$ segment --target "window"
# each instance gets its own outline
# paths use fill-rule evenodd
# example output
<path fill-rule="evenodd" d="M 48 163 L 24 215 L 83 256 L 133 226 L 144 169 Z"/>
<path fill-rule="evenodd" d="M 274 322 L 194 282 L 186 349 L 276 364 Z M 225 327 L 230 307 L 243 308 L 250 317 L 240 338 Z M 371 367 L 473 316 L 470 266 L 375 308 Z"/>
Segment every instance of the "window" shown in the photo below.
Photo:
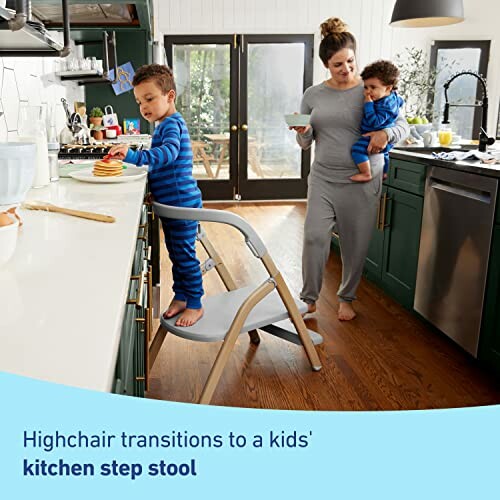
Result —
<path fill-rule="evenodd" d="M 490 41 L 435 41 L 431 49 L 431 69 L 437 72 L 434 96 L 434 121 L 436 125 L 441 123 L 443 118 L 443 110 L 445 101 L 443 85 L 456 73 L 465 70 L 480 73 L 486 80 L 490 46 Z M 461 107 L 450 107 L 450 123 L 453 130 L 459 135 L 466 139 L 477 139 L 479 135 L 479 129 L 481 124 L 482 108 L 462 105 L 473 105 L 482 98 L 482 88 L 477 79 L 472 76 L 462 76 L 453 81 L 448 90 L 448 99 L 451 104 L 461 104 Z"/>

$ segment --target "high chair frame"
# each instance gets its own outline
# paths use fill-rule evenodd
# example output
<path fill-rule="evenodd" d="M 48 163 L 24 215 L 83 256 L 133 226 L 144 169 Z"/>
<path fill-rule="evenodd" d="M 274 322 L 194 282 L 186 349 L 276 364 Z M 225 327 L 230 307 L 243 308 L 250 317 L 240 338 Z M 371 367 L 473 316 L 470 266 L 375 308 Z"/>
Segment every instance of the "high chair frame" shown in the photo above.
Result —
<path fill-rule="evenodd" d="M 149 347 L 149 370 L 152 368 L 167 332 L 187 339 L 199 341 L 223 341 L 199 399 L 199 404 L 209 404 L 238 336 L 248 331 L 252 344 L 259 344 L 260 338 L 257 328 L 286 340 L 303 346 L 313 370 L 318 372 L 321 368 L 321 363 L 314 345 L 322 342 L 322 336 L 307 329 L 301 314 L 307 310 L 307 304 L 294 300 L 289 289 L 261 239 L 247 221 L 235 214 L 223 210 L 180 208 L 153 202 L 153 211 L 162 218 L 221 223 L 231 225 L 242 233 L 250 250 L 262 263 L 270 276 L 261 285 L 238 289 L 225 264 L 200 225 L 197 237 L 209 257 L 201 266 L 202 274 L 215 268 L 228 291 L 221 294 L 204 299 L 205 316 L 192 327 L 175 327 L 176 317 L 166 320 L 161 316 L 160 325 Z M 236 312 L 231 321 L 220 316 Z M 213 314 L 211 308 L 217 309 L 217 314 Z M 290 318 L 291 322 L 282 320 Z M 272 293 L 275 289 L 278 295 Z"/>

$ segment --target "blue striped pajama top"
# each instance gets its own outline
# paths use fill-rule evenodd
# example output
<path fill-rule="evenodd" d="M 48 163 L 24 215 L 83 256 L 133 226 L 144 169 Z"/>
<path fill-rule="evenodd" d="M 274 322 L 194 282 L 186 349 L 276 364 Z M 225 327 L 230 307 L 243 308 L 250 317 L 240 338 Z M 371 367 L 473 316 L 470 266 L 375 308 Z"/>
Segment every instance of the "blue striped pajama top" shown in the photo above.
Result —
<path fill-rule="evenodd" d="M 192 150 L 189 134 L 185 121 L 180 113 L 176 112 L 163 120 L 155 129 L 152 139 L 151 150 L 135 151 L 129 149 L 124 161 L 140 166 L 149 164 L 148 175 L 149 186 L 155 201 L 160 203 L 179 207 L 198 208 L 202 207 L 201 193 L 192 174 L 192 163 L 193 159 Z"/>

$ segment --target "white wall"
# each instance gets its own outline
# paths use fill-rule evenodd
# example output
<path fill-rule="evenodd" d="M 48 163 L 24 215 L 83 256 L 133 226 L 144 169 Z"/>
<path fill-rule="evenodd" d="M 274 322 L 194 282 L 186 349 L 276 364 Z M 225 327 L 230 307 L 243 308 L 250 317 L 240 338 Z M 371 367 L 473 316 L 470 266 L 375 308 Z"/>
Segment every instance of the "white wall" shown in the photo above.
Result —
<path fill-rule="evenodd" d="M 43 57 L 33 58 L 0 57 L 0 111 L 4 111 L 4 115 L 0 117 L 0 141 L 15 140 L 18 134 L 19 120 L 19 109 L 23 104 L 48 106 L 54 104 L 57 130 L 58 134 L 65 124 L 66 118 L 61 102 L 62 97 L 66 97 L 71 109 L 74 101 L 84 101 L 84 89 L 71 82 L 66 82 L 62 84 L 60 80 L 55 74 L 60 65 L 60 59 Z"/>
<path fill-rule="evenodd" d="M 388 26 L 395 0 L 184 0 L 155 0 L 155 39 L 159 39 L 164 34 L 220 34 L 235 33 L 252 34 L 315 33 L 316 53 L 319 43 L 319 24 L 330 16 L 340 17 L 348 23 L 359 42 L 358 59 L 360 67 L 378 58 L 393 58 L 407 46 L 414 46 L 430 50 L 431 40 L 458 40 L 463 39 L 492 40 L 488 76 L 490 107 L 488 121 L 490 134 L 495 134 L 500 94 L 500 23 L 500 0 L 464 0 L 464 5 L 466 21 L 458 25 L 428 29 L 421 28 L 413 29 L 392 28 Z M 318 83 L 325 78 L 326 72 L 316 54 L 314 66 L 314 82 Z"/>

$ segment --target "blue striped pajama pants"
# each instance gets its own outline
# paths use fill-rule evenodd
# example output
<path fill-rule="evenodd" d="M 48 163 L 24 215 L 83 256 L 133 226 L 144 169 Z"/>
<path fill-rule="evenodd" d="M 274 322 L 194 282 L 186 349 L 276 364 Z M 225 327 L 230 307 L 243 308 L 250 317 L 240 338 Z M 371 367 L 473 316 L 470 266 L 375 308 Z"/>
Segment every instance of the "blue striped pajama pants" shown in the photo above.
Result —
<path fill-rule="evenodd" d="M 165 238 L 166 245 L 172 265 L 173 282 L 174 300 L 186 301 L 187 308 L 194 309 L 201 309 L 201 298 L 204 294 L 200 264 L 196 254 L 196 239 L 198 227 L 198 221 L 192 221 L 161 218 L 162 226 Z"/>
<path fill-rule="evenodd" d="M 358 165 L 366 161 L 369 161 L 369 156 L 367 152 L 367 148 L 371 138 L 367 136 L 361 136 L 359 140 L 353 144 L 351 150 L 351 154 L 352 158 L 356 165 Z M 389 152 L 393 146 L 389 143 L 381 152 L 384 156 L 384 167 L 383 172 L 387 174 L 389 167 Z"/>

